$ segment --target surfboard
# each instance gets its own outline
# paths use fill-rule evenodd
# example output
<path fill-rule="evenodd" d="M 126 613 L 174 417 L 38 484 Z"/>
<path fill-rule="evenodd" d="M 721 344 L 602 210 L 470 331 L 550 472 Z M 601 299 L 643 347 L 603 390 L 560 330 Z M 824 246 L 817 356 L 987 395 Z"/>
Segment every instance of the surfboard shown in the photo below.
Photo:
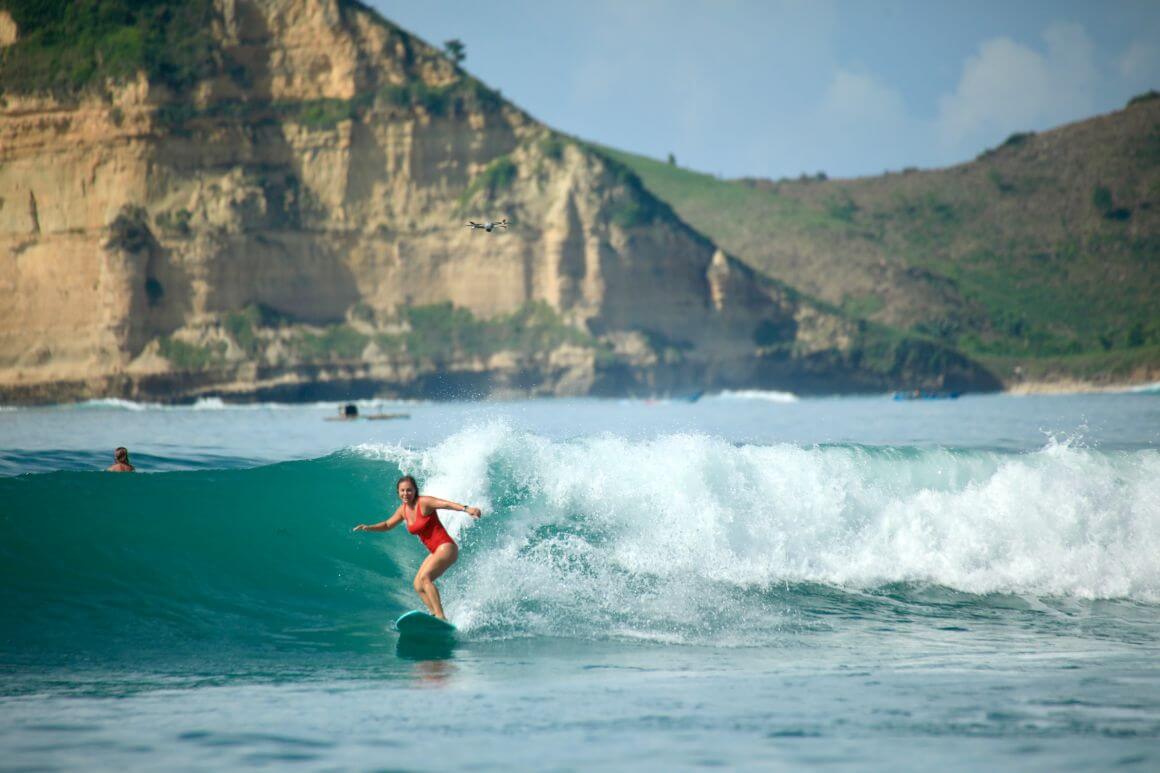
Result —
<path fill-rule="evenodd" d="M 399 617 L 395 622 L 396 630 L 403 636 L 434 639 L 445 639 L 454 637 L 456 630 L 455 626 L 420 610 L 411 610 Z"/>

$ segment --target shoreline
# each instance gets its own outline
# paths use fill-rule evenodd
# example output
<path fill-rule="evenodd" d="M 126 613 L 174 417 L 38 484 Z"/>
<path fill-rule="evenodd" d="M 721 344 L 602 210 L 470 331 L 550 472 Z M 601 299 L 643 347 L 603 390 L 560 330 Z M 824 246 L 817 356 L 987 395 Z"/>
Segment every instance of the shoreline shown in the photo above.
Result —
<path fill-rule="evenodd" d="M 1077 380 L 1064 380 L 1038 381 L 1030 380 L 1006 386 L 1001 393 L 1019 396 L 1034 395 L 1095 394 L 1126 393 L 1146 393 L 1160 390 L 1160 381 L 1140 381 L 1134 382 L 1100 383 Z"/>
<path fill-rule="evenodd" d="M 350 398 L 286 400 L 230 400 L 228 395 L 208 395 L 189 401 L 138 400 L 122 397 L 94 397 L 62 402 L 24 402 L 0 403 L 0 411 L 14 411 L 19 409 L 109 405 L 134 410 L 185 408 L 204 410 L 230 408 L 282 406 L 312 406 L 329 409 L 336 405 L 351 403 L 363 405 L 436 403 L 457 401 L 441 397 L 401 396 L 379 396 Z M 1044 381 L 1030 380 L 1007 386 L 1001 390 L 985 392 L 963 392 L 960 396 L 1003 395 L 1017 396 L 1160 393 L 1160 381 L 1101 383 L 1077 380 L 1062 380 Z M 773 390 L 723 390 L 719 392 L 704 392 L 704 397 L 737 397 L 752 392 L 751 399 L 763 399 L 786 403 L 813 398 L 863 398 L 878 395 L 889 398 L 894 392 L 871 393 L 863 391 L 843 393 L 797 393 Z M 639 399 L 645 401 L 668 399 L 688 400 L 667 395 L 530 395 L 505 394 L 472 399 L 466 402 L 487 402 L 491 399 L 551 399 L 555 397 L 589 397 L 601 399 Z"/>

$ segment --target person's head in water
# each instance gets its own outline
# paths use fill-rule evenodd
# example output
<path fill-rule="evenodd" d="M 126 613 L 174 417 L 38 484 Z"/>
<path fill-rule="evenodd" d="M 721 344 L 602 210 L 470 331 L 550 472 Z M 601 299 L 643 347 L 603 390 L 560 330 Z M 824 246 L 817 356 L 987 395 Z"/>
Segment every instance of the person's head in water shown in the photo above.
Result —
<path fill-rule="evenodd" d="M 341 413 L 346 418 L 357 418 L 359 414 L 357 405 L 353 403 L 347 403 L 342 408 Z"/>
<path fill-rule="evenodd" d="M 417 482 L 413 476 L 405 475 L 398 480 L 396 484 L 396 490 L 399 497 L 405 504 L 412 504 L 417 501 L 419 494 L 419 490 Z"/>
<path fill-rule="evenodd" d="M 114 452 L 115 463 L 107 470 L 118 472 L 130 472 L 135 470 L 129 460 L 127 448 L 123 447 L 117 447 Z"/>

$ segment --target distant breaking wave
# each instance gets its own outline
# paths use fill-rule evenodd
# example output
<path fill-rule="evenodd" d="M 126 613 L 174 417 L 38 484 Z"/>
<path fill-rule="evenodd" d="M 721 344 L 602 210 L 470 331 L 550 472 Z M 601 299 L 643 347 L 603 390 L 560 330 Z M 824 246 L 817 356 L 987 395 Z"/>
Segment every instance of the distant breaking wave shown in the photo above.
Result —
<path fill-rule="evenodd" d="M 116 409 L 132 411 L 139 411 L 163 409 L 167 406 L 157 403 L 148 403 L 116 398 L 99 398 L 72 404 L 73 407 L 80 409 Z"/>
<path fill-rule="evenodd" d="M 763 400 L 772 402 L 785 403 L 798 402 L 799 398 L 792 393 L 779 391 L 751 390 L 738 390 L 734 391 L 726 390 L 715 396 L 720 399 L 751 400 Z"/>
<path fill-rule="evenodd" d="M 365 411 L 372 411 L 391 406 L 418 404 L 426 401 L 396 399 L 386 400 L 375 399 L 346 401 L 324 401 L 312 403 L 287 403 L 273 402 L 231 403 L 216 397 L 203 397 L 188 405 L 177 405 L 149 402 L 142 402 L 118 398 L 104 398 L 61 404 L 54 407 L 81 410 L 119 410 L 139 412 L 144 411 L 191 411 L 244 410 L 272 410 L 310 408 L 324 409 L 332 411 L 347 402 L 352 402 Z M 22 410 L 21 406 L 0 406 L 0 410 L 9 411 Z"/>

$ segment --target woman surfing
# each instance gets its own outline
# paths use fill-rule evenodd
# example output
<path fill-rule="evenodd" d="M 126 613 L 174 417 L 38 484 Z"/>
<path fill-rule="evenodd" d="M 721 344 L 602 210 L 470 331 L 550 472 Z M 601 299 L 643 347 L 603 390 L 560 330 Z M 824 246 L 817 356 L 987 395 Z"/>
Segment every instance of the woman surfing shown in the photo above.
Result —
<path fill-rule="evenodd" d="M 396 486 L 397 493 L 402 503 L 392 516 L 382 522 L 370 525 L 362 524 L 354 527 L 353 531 L 389 531 L 404 521 L 409 532 L 416 535 L 431 553 L 422 563 L 414 579 L 414 587 L 423 602 L 435 617 L 446 621 L 439 593 L 434 583 L 458 558 L 458 547 L 439 520 L 437 510 L 442 509 L 462 511 L 475 518 L 479 518 L 482 514 L 479 508 L 462 505 L 430 496 L 420 496 L 418 486 L 414 477 L 407 475 L 398 480 Z"/>

